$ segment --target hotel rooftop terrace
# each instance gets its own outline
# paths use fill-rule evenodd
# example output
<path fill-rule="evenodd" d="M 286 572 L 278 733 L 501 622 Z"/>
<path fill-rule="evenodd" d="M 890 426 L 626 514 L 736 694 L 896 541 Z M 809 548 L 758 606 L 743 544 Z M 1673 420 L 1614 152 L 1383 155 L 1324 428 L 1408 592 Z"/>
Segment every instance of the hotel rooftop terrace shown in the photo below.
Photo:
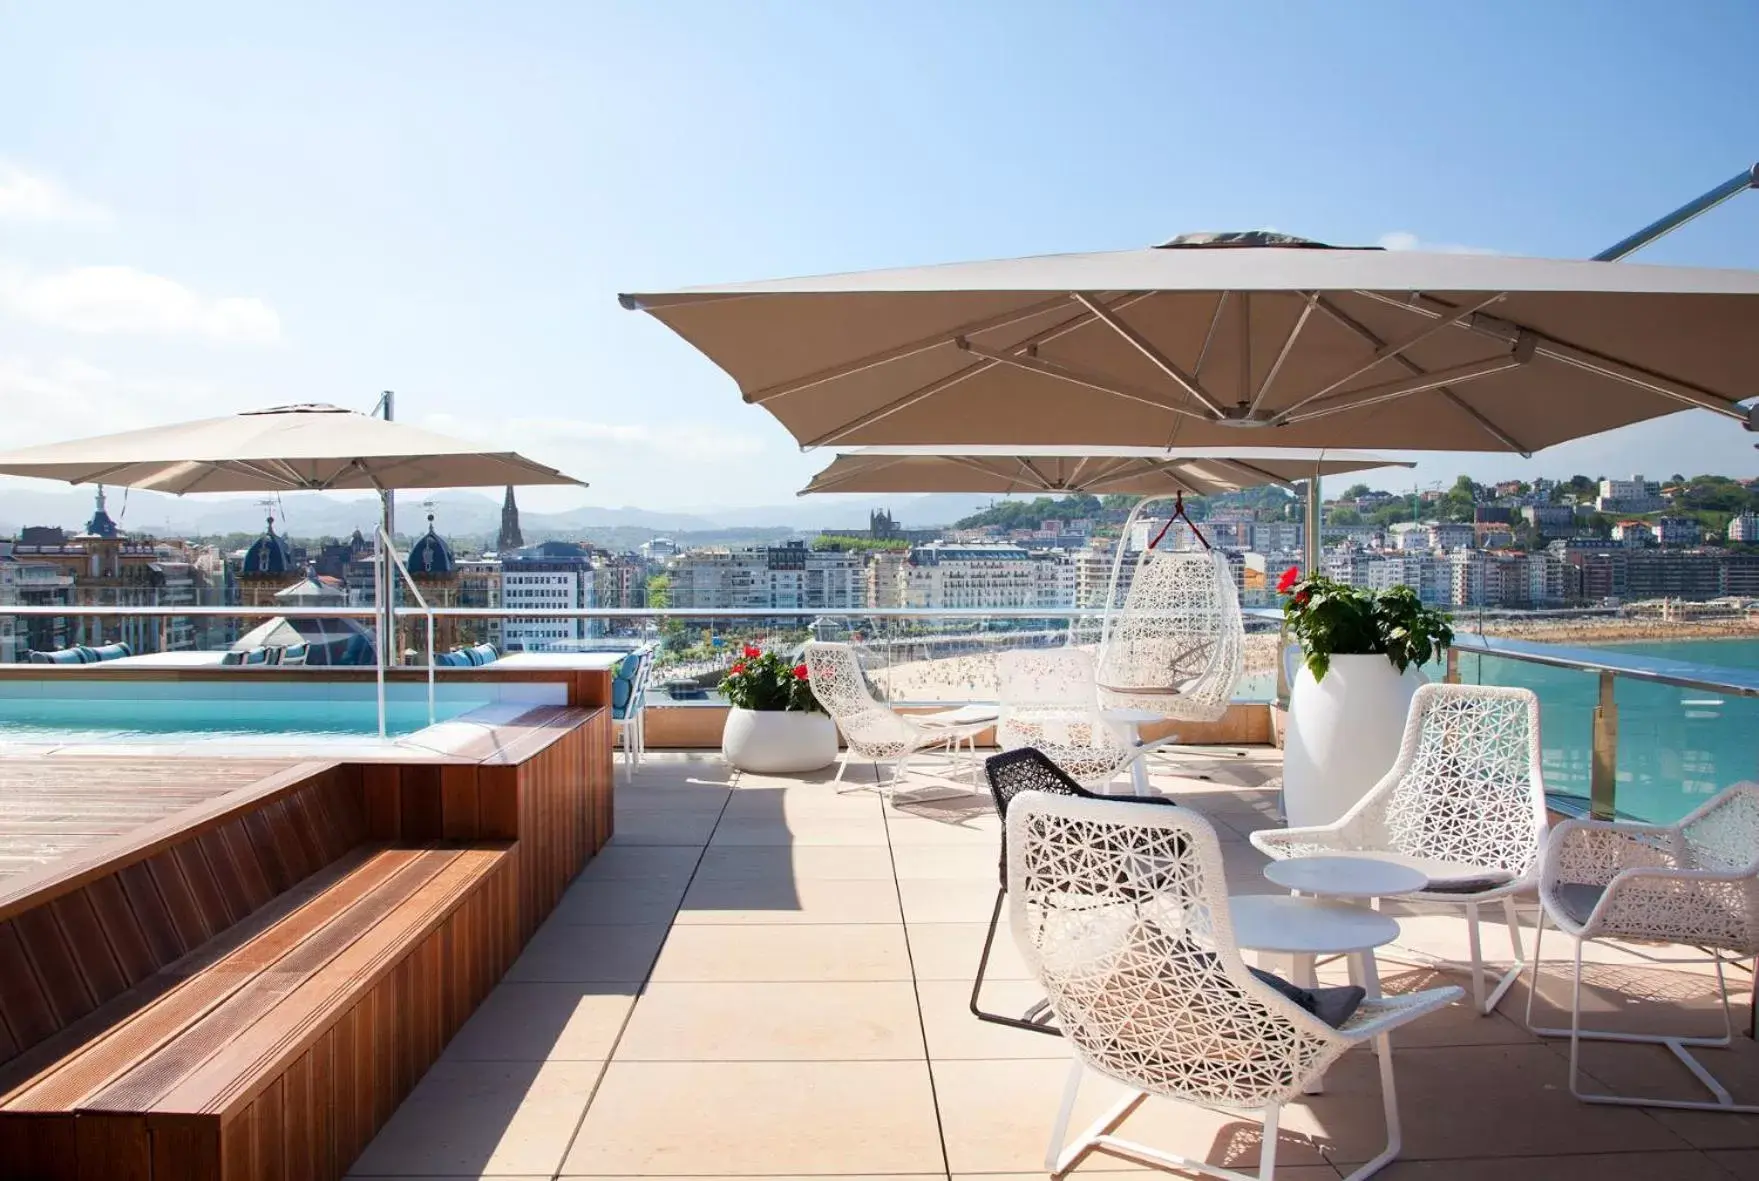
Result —
<path fill-rule="evenodd" d="M 1044 1175 L 1043 1155 L 1069 1060 L 1063 1040 L 977 1021 L 966 1006 L 996 887 L 998 823 L 986 795 L 913 803 L 945 792 L 948 781 L 914 774 L 892 805 L 872 790 L 838 794 L 825 772 L 789 778 L 730 772 L 715 754 L 655 753 L 616 794 L 614 839 L 587 865 L 507 974 L 353 1166 L 352 1177 L 1024 1178 Z M 1381 1175 L 1389 1179 L 1702 1180 L 1759 1177 L 1759 1117 L 1583 1105 L 1568 1090 L 1568 1043 L 1534 1037 L 1520 1023 L 1528 992 L 1524 977 L 1493 1016 L 1479 1017 L 1462 1001 L 1394 1033 L 1405 1150 Z M 1222 839 L 1230 892 L 1273 892 L 1247 834 L 1276 823 L 1279 752 L 1256 749 L 1154 758 L 1153 786 L 1207 816 Z M 1355 1049 L 1330 1071 L 1324 1092 L 1284 1109 L 1277 1175 L 1305 1181 L 1343 1176 L 1385 1143 L 1372 1056 Z M 1584 1016 L 1684 1033 L 1718 1028 L 1716 992 L 1707 968 L 1659 969 L 1617 949 L 1589 946 Z M 1258 1164 L 1260 1124 L 1151 1098 L 1121 1130 L 1153 1146 L 1250 1172 Z M 1464 920 L 1387 902 L 1403 933 L 1378 959 L 1387 993 L 1466 981 Z M 1587 1043 L 1583 1062 L 1594 1081 L 1636 1093 L 1688 1094 L 1695 1083 L 1662 1047 Z M 1023 1008 L 1036 994 L 1004 928 L 985 995 L 999 1009 Z M 1759 1100 L 1759 1045 L 1740 1036 L 1732 1049 L 1701 1052 L 1741 1102 Z M 1567 1024 L 1568 962 L 1554 959 L 1542 979 L 1536 1020 Z M 1075 1167 L 1074 1176 L 1142 1174 L 1135 1164 L 1096 1154 Z M 1111 1099 L 1104 1085 L 1090 1080 L 1075 1116 L 1078 1128 Z M 1508 940 L 1486 924 L 1486 956 L 1507 962 Z M 1737 1015 L 1745 1012 L 1750 976 L 1735 971 Z M 875 783 L 873 767 L 858 763 L 849 774 Z M 1567 956 L 1567 942 L 1552 935 L 1547 953 Z"/>

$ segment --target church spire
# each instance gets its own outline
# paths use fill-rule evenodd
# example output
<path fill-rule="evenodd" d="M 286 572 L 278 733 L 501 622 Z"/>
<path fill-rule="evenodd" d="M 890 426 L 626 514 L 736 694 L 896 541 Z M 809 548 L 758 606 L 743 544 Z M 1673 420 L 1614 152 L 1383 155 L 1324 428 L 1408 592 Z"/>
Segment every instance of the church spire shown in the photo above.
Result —
<path fill-rule="evenodd" d="M 496 546 L 497 552 L 505 553 L 524 548 L 524 543 L 519 518 L 519 511 L 515 500 L 513 486 L 506 486 L 499 531 Z"/>

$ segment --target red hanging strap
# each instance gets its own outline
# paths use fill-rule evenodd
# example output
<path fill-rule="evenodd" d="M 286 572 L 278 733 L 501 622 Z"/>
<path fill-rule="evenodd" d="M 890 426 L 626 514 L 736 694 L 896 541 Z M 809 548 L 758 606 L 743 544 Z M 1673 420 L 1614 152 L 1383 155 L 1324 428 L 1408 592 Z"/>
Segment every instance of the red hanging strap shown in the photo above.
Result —
<path fill-rule="evenodd" d="M 1182 492 L 1175 493 L 1175 509 L 1161 529 L 1149 543 L 1147 548 L 1151 550 L 1157 547 L 1160 542 L 1171 528 L 1175 521 L 1183 519 L 1190 528 L 1196 538 L 1207 551 L 1212 547 L 1194 521 L 1188 515 L 1184 506 Z"/>

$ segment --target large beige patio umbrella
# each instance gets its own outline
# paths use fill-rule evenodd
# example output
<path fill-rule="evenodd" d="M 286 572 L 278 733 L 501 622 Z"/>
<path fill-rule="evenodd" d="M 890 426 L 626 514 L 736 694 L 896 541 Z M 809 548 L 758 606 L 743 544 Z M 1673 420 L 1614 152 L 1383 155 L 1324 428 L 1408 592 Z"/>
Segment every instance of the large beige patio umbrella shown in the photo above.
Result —
<path fill-rule="evenodd" d="M 1085 493 L 1141 496 L 1210 495 L 1269 485 L 1289 486 L 1298 480 L 1412 464 L 1371 453 L 1277 448 L 1230 448 L 1165 450 L 1131 447 L 1043 449 L 1025 455 L 1011 448 L 967 446 L 952 454 L 936 446 L 875 446 L 839 455 L 799 494 L 892 492 L 1030 494 Z"/>
<path fill-rule="evenodd" d="M 1695 406 L 1755 428 L 1755 414 L 1740 403 L 1759 391 L 1759 272 L 1329 247 L 1273 234 L 1187 236 L 1157 248 L 946 265 L 625 295 L 621 301 L 664 322 L 732 376 L 748 401 L 770 410 L 804 447 L 873 444 L 1089 445 L 1354 447 L 1522 452 Z"/>
<path fill-rule="evenodd" d="M 392 635 L 392 593 L 399 565 L 390 537 L 392 494 L 396 489 L 584 483 L 515 453 L 486 451 L 477 445 L 401 423 L 321 404 L 295 405 L 46 445 L 0 454 L 0 474 L 141 488 L 181 495 L 191 493 L 374 490 L 380 493 L 382 524 L 374 531 L 378 613 L 376 650 L 380 734 L 385 732 L 384 671 Z M 433 666 L 428 668 L 430 717 L 433 711 Z"/>
<path fill-rule="evenodd" d="M 513 452 L 487 451 L 477 444 L 330 405 L 296 405 L 131 431 L 0 454 L 0 474 L 135 487 L 177 494 L 196 493 L 373 490 L 583 483 Z"/>

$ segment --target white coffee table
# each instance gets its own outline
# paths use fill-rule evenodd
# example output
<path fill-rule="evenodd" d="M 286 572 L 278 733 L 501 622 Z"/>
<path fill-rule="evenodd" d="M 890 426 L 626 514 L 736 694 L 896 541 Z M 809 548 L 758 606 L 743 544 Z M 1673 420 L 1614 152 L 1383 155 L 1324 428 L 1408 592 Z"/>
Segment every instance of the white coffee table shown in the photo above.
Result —
<path fill-rule="evenodd" d="M 1272 861 L 1264 868 L 1264 875 L 1270 882 L 1301 894 L 1348 900 L 1364 900 L 1410 893 L 1424 889 L 1428 884 L 1427 876 L 1411 867 L 1369 858 L 1344 855 L 1323 855 Z"/>
<path fill-rule="evenodd" d="M 1164 715 L 1140 709 L 1121 708 L 1102 710 L 1103 718 L 1122 729 L 1133 746 L 1140 746 L 1142 741 L 1140 731 L 1142 725 L 1166 722 Z M 1137 757 L 1131 765 L 1131 777 L 1133 794 L 1140 797 L 1154 794 L 1149 778 L 1144 757 Z"/>

